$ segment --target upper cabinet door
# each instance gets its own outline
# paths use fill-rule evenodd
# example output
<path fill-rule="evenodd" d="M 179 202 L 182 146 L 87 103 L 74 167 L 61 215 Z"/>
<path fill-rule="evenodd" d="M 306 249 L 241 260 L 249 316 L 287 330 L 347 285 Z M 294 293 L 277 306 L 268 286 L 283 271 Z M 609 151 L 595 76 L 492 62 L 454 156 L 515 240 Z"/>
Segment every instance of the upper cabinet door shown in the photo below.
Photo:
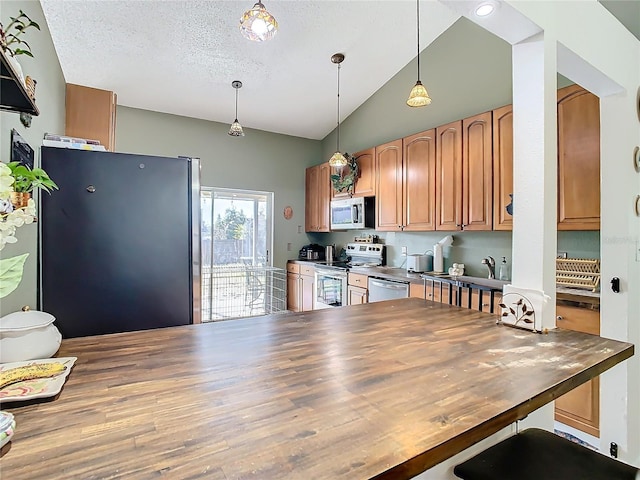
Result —
<path fill-rule="evenodd" d="M 114 92 L 77 85 L 66 84 L 66 112 L 65 135 L 72 137 L 97 140 L 109 151 L 115 151 L 116 109 L 117 97 Z"/>
<path fill-rule="evenodd" d="M 330 167 L 327 162 L 306 169 L 305 196 L 305 232 L 330 232 L 330 198 L 331 193 L 330 176 Z"/>
<path fill-rule="evenodd" d="M 402 208 L 402 184 L 403 178 L 402 155 L 402 140 L 398 139 L 375 148 L 376 188 L 376 217 L 377 231 L 396 231 L 401 230 L 403 225 Z"/>
<path fill-rule="evenodd" d="M 436 230 L 454 231 L 462 229 L 462 121 L 459 120 L 436 128 L 437 143 L 436 162 Z"/>
<path fill-rule="evenodd" d="M 404 231 L 427 231 L 435 229 L 435 200 L 436 144 L 436 129 L 431 130 L 403 138 L 403 146 L 404 188 L 403 192 L 404 220 Z"/>
<path fill-rule="evenodd" d="M 475 116 L 464 119 L 462 123 L 463 155 L 463 196 L 462 200 L 463 212 L 462 218 L 463 222 L 462 229 L 467 230 L 492 230 L 493 209 L 492 186 L 493 182 L 492 137 L 492 112 L 486 112 Z"/>
<path fill-rule="evenodd" d="M 305 232 L 315 232 L 318 228 L 318 215 L 317 190 L 319 170 L 316 166 L 306 168 L 305 185 Z"/>
<path fill-rule="evenodd" d="M 317 179 L 317 211 L 318 231 L 323 232 L 330 232 L 330 213 L 331 187 L 330 173 L 331 169 L 328 162 L 326 162 L 318 166 L 319 171 Z"/>
<path fill-rule="evenodd" d="M 572 85 L 558 91 L 558 230 L 599 230 L 600 226 L 600 133 L 599 98 L 577 85 Z"/>
<path fill-rule="evenodd" d="M 354 195 L 355 197 L 368 196 L 375 196 L 375 149 L 373 147 L 354 154 L 359 168 L 359 175 L 355 186 Z"/>
<path fill-rule="evenodd" d="M 512 104 L 493 110 L 493 200 L 494 204 L 493 225 L 493 230 L 513 230 L 513 216 L 507 210 L 507 206 L 512 205 L 513 185 L 513 111 Z"/>
<path fill-rule="evenodd" d="M 331 189 L 331 194 L 333 199 L 349 198 L 351 196 L 356 197 L 375 196 L 375 149 L 373 147 L 353 154 L 358 165 L 358 174 L 352 196 L 348 191 L 336 192 L 332 184 Z M 331 175 L 340 174 L 340 170 L 336 168 L 331 168 Z"/>

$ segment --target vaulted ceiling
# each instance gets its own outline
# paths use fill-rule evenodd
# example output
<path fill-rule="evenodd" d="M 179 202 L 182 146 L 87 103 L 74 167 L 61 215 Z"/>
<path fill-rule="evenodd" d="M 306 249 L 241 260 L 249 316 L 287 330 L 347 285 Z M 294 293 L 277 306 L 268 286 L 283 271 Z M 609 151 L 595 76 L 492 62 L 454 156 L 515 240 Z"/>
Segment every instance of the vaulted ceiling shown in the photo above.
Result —
<path fill-rule="evenodd" d="M 244 127 L 321 140 L 336 127 L 336 66 L 329 61 L 333 53 L 340 52 L 346 56 L 341 68 L 341 117 L 345 118 L 366 100 L 416 56 L 416 3 L 412 1 L 313 1 L 267 0 L 263 2 L 280 24 L 279 32 L 270 42 L 252 43 L 241 36 L 238 27 L 241 14 L 253 5 L 253 0 L 128 1 L 40 0 L 66 81 L 116 92 L 121 105 L 231 124 L 234 117 L 235 97 L 231 82 L 240 79 L 238 114 Z M 420 45 L 422 50 L 460 17 L 444 3 L 423 0 L 420 4 Z M 640 1 L 602 1 L 603 4 L 640 39 Z"/>

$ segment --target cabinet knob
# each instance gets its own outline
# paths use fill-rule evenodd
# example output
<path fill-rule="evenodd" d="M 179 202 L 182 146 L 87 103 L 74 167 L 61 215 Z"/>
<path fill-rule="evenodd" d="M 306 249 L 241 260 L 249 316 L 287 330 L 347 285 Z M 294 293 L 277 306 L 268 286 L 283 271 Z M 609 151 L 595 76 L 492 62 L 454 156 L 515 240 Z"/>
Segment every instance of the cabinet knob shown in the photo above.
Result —
<path fill-rule="evenodd" d="M 557 316 L 557 320 L 561 321 L 564 320 L 563 316 L 559 315 Z"/>

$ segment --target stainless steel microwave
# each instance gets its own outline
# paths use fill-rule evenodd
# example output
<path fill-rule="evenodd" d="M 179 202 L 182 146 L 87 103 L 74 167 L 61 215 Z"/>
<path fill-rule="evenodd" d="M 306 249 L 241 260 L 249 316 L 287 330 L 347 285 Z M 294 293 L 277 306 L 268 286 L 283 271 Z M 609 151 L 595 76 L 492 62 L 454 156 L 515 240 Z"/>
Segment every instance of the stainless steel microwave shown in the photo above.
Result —
<path fill-rule="evenodd" d="M 331 230 L 346 230 L 370 228 L 375 228 L 375 197 L 354 197 L 354 198 L 335 200 L 331 201 Z"/>

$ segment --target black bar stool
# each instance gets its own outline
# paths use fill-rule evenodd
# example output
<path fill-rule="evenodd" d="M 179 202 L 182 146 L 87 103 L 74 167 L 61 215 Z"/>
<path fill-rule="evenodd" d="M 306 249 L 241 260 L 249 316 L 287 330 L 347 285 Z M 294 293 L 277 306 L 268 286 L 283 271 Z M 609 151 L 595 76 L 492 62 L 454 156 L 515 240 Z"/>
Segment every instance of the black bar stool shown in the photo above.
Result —
<path fill-rule="evenodd" d="M 454 474 L 464 480 L 636 480 L 639 469 L 621 462 L 547 431 L 535 428 L 529 428 L 502 441 L 462 463 L 454 467 Z"/>

